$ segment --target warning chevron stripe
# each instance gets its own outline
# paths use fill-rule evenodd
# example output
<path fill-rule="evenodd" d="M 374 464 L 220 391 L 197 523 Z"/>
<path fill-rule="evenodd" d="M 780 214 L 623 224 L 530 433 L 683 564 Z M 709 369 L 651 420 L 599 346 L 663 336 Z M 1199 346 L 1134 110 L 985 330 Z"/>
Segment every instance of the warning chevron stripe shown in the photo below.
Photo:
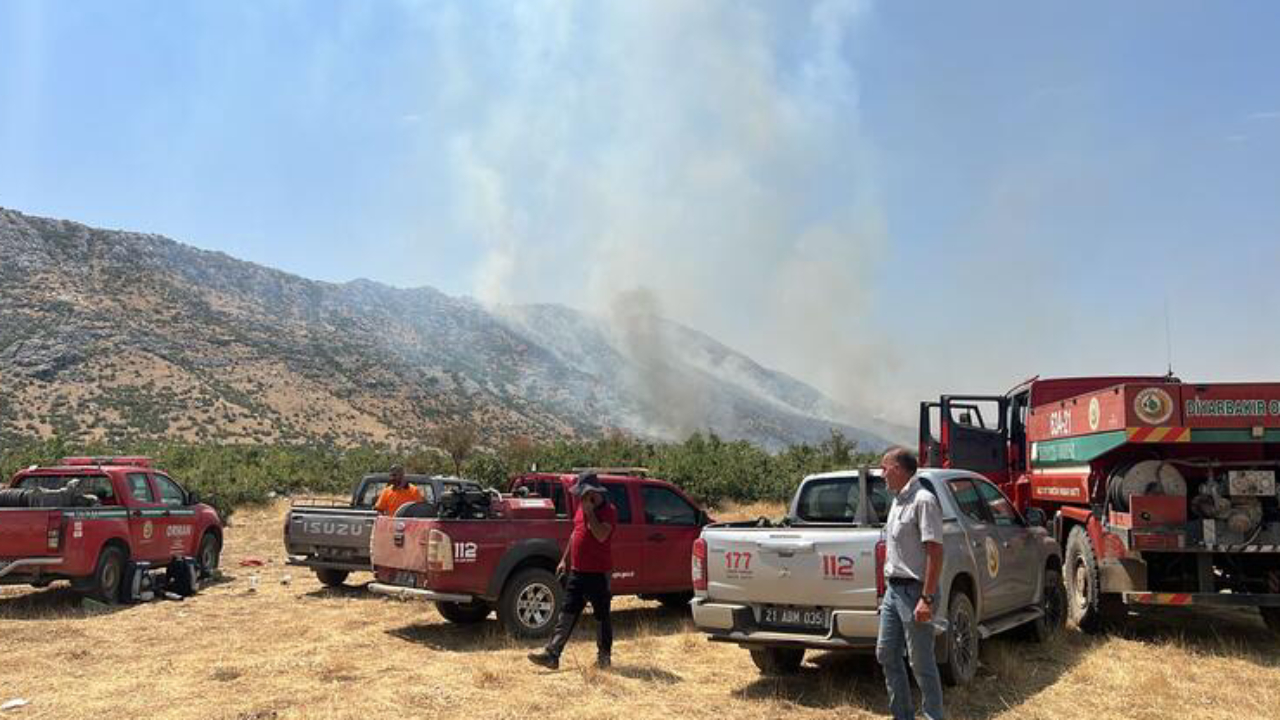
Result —
<path fill-rule="evenodd" d="M 1127 438 L 1130 442 L 1141 443 L 1157 443 L 1188 442 L 1191 436 L 1189 427 L 1133 427 L 1126 429 Z"/>

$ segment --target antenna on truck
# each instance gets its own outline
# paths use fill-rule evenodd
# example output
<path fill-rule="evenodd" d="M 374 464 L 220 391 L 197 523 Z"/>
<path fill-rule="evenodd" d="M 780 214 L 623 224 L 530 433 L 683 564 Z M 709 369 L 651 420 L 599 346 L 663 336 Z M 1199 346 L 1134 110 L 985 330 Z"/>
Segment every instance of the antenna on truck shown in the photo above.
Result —
<path fill-rule="evenodd" d="M 1164 308 L 1166 331 L 1167 370 L 1167 376 L 1171 379 L 1174 375 L 1172 364 L 1172 350 L 1170 316 L 1168 299 L 1167 294 L 1164 300 Z"/>

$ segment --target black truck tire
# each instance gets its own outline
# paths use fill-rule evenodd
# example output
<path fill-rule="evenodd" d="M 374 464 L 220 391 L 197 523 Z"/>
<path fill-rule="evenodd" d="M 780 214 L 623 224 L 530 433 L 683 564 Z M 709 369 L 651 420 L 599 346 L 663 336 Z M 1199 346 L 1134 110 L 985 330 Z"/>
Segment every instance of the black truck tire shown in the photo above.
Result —
<path fill-rule="evenodd" d="M 1077 524 L 1069 533 L 1065 551 L 1064 568 L 1068 620 L 1082 631 L 1092 633 L 1102 631 L 1108 622 L 1119 613 L 1119 599 L 1101 592 L 1100 577 L 1096 551 L 1085 527 Z"/>
<path fill-rule="evenodd" d="M 1280 607 L 1261 607 L 1259 609 L 1264 622 L 1269 629 L 1275 634 L 1280 635 Z"/>
<path fill-rule="evenodd" d="M 322 584 L 328 587 L 342 587 L 349 575 L 349 571 L 335 568 L 315 568 L 314 571 L 317 578 Z"/>
<path fill-rule="evenodd" d="M 541 568 L 527 568 L 513 575 L 507 582 L 500 597 L 498 611 L 499 620 L 509 634 L 521 639 L 538 639 L 547 637 L 552 634 L 564 600 L 564 590 L 554 573 Z"/>
<path fill-rule="evenodd" d="M 1030 632 L 1032 639 L 1039 643 L 1045 643 L 1054 638 L 1064 628 L 1067 612 L 1067 594 L 1059 569 L 1046 569 L 1044 575 L 1044 585 L 1041 604 L 1043 615 L 1030 624 Z"/>
<path fill-rule="evenodd" d="M 482 601 L 474 601 L 470 603 L 462 603 L 439 601 L 436 604 L 437 611 L 449 622 L 462 625 L 473 624 L 483 621 L 488 617 L 492 610 L 488 604 Z"/>
<path fill-rule="evenodd" d="M 215 533 L 210 531 L 202 536 L 197 555 L 197 562 L 199 566 L 199 572 L 202 578 L 211 578 L 218 568 L 220 561 L 221 543 Z"/>
<path fill-rule="evenodd" d="M 107 546 L 100 552 L 92 580 L 88 587 L 91 597 L 105 604 L 114 605 L 120 601 L 122 588 L 125 576 L 126 558 L 125 552 L 114 546 Z"/>
<path fill-rule="evenodd" d="M 802 663 L 805 652 L 804 648 L 776 647 L 749 648 L 751 659 L 762 675 L 775 676 L 793 674 L 798 671 Z"/>
<path fill-rule="evenodd" d="M 975 676 L 979 663 L 979 635 L 977 617 L 972 601 L 964 591 L 955 591 L 951 596 L 948 603 L 947 630 L 948 636 L 946 657 L 939 662 L 939 669 L 943 682 L 949 686 L 963 686 L 969 684 Z"/>

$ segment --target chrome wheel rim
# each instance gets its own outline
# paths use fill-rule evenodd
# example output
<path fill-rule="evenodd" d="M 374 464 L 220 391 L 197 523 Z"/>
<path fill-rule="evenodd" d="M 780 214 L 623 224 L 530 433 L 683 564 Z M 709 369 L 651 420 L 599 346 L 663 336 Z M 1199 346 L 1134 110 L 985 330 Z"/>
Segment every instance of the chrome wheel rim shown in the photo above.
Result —
<path fill-rule="evenodd" d="M 1088 590 L 1089 574 L 1087 566 L 1083 561 L 1077 561 L 1073 575 L 1074 579 L 1071 600 L 1077 615 L 1082 615 L 1087 607 L 1089 594 Z"/>
<path fill-rule="evenodd" d="M 108 563 L 103 572 L 102 579 L 102 589 L 108 593 L 112 592 L 118 587 L 120 578 L 120 571 L 116 563 Z"/>
<path fill-rule="evenodd" d="M 549 622 L 554 610 L 555 602 L 554 594 L 551 588 L 543 583 L 531 583 L 523 588 L 517 598 L 517 617 L 524 626 L 531 628 L 537 628 L 541 627 Z"/>

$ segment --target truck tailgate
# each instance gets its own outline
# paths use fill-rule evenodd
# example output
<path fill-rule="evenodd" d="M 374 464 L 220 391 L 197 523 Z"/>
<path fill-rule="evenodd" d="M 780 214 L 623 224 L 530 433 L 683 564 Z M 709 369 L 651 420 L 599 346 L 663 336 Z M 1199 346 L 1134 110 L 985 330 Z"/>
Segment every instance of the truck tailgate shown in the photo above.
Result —
<path fill-rule="evenodd" d="M 309 546 L 314 548 L 355 549 L 362 557 L 369 549 L 372 528 L 377 514 L 371 510 L 336 507 L 293 507 L 289 513 L 288 539 L 291 547 Z M 336 553 L 321 552 L 327 555 Z"/>
<path fill-rule="evenodd" d="M 791 528 L 717 528 L 713 526 L 705 529 L 702 536 L 707 544 L 708 600 L 752 604 L 801 604 L 817 607 L 836 607 L 844 609 L 874 609 L 877 604 L 877 590 L 875 548 L 880 536 L 879 528 L 819 527 Z"/>
<path fill-rule="evenodd" d="M 48 535 L 50 514 L 55 512 L 61 515 L 61 511 L 44 509 L 10 508 L 1 508 L 0 513 L 0 558 L 9 559 L 45 556 L 56 556 L 59 552 L 48 549 Z"/>
<path fill-rule="evenodd" d="M 375 568 L 387 568 L 397 570 L 408 570 L 421 573 L 427 569 L 427 542 L 431 528 L 437 523 L 429 519 L 400 519 L 383 516 L 378 516 L 373 527 L 371 549 L 372 562 Z"/>

